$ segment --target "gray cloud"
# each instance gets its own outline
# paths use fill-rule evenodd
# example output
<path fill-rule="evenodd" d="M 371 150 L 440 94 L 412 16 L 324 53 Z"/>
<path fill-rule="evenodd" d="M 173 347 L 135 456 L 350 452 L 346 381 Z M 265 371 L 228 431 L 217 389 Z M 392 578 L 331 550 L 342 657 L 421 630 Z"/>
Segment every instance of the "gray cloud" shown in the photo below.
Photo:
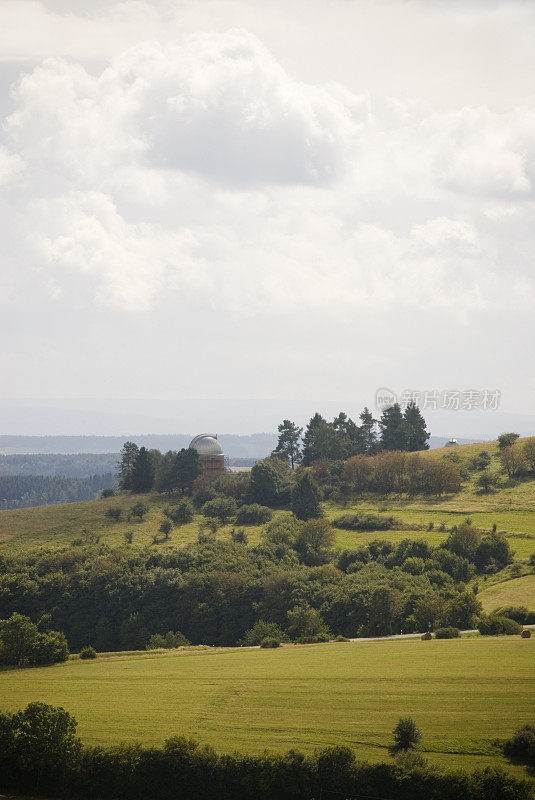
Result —
<path fill-rule="evenodd" d="M 85 391 L 106 370 L 105 386 L 132 386 L 130 352 L 114 343 L 114 325 L 136 338 L 137 326 L 149 332 L 135 341 L 156 391 L 175 391 L 181 380 L 160 377 L 169 362 L 181 364 L 174 374 L 211 360 L 216 341 L 222 348 L 215 369 L 220 386 L 233 379 L 246 392 L 245 366 L 253 392 L 298 391 L 318 352 L 325 361 L 338 354 L 324 371 L 334 392 L 356 383 L 355 352 L 372 384 L 385 371 L 415 372 L 416 321 L 426 326 L 425 353 L 457 385 L 457 371 L 474 369 L 475 350 L 460 363 L 448 350 L 454 329 L 462 352 L 462 330 L 500 350 L 496 319 L 507 320 L 518 336 L 535 300 L 533 185 L 535 169 L 535 108 L 516 59 L 490 93 L 487 76 L 477 69 L 467 77 L 470 102 L 453 102 L 455 84 L 463 97 L 463 75 L 441 72 L 451 61 L 451 42 L 441 28 L 463 45 L 470 39 L 483 61 L 493 41 L 492 25 L 501 20 L 506 38 L 534 24 L 530 10 L 516 3 L 462 9 L 439 3 L 362 2 L 334 4 L 331 17 L 313 2 L 300 30 L 292 27 L 297 11 L 272 2 L 260 21 L 251 4 L 229 1 L 219 4 L 183 3 L 171 12 L 165 3 L 102 4 L 85 17 L 58 4 L 21 3 L 30 22 L 25 39 L 20 8 L 10 8 L 11 50 L 20 61 L 0 144 L 0 181 L 4 195 L 1 225 L 5 253 L 0 284 L 2 309 L 20 338 L 13 343 L 20 364 L 33 365 L 46 385 L 46 369 L 36 364 L 52 364 L 50 383 L 63 382 L 62 357 L 73 363 L 79 350 L 92 364 L 88 378 L 74 365 L 74 391 Z M 429 81 L 414 73 L 414 50 L 395 47 L 394 32 L 407 44 L 409 34 L 398 27 L 404 17 L 421 37 Z M 87 324 L 102 347 L 110 340 L 110 358 L 94 364 L 82 332 Z M 516 378 L 524 397 L 535 397 L 532 378 Z M 379 5 L 384 19 L 382 52 L 375 36 Z M 304 30 L 309 31 L 321 69 L 307 54 Z M 400 347 L 398 331 L 410 327 L 410 347 Z M 61 320 L 72 330 L 72 341 L 62 341 Z M 479 378 L 498 368 L 489 356 Z M 259 352 L 266 358 L 265 375 L 256 370 Z M 22 373 L 10 385 L 19 392 L 26 382 Z M 392 93 L 382 70 L 388 56 Z M 44 316 L 46 307 L 54 308 L 54 325 Z M 511 384 L 510 365 L 498 367 Z M 28 330 L 19 324 L 17 314 L 28 319 Z M 369 341 L 371 352 L 362 353 L 361 341 Z M 513 83 L 518 103 L 508 102 Z M 348 19 L 360 25 L 343 29 Z M 362 51 L 348 39 L 351 31 Z"/>

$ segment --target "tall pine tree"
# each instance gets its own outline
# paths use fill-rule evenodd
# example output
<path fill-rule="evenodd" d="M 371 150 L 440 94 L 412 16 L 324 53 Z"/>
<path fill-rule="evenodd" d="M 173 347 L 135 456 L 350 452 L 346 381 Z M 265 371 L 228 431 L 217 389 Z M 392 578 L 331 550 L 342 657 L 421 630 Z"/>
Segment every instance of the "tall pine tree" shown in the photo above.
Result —
<path fill-rule="evenodd" d="M 135 493 L 142 493 L 150 491 L 154 485 L 155 472 L 150 453 L 145 447 L 141 447 L 133 467 L 131 479 L 131 490 Z"/>
<path fill-rule="evenodd" d="M 395 451 L 400 450 L 406 450 L 407 442 L 407 438 L 404 424 L 404 420 L 399 403 L 396 403 L 384 410 L 379 421 L 381 433 L 380 445 L 383 450 Z"/>
<path fill-rule="evenodd" d="M 124 444 L 120 454 L 120 459 L 118 463 L 118 471 L 119 485 L 121 489 L 128 490 L 132 490 L 132 477 L 135 464 L 139 453 L 139 449 L 137 444 L 128 440 Z"/>
<path fill-rule="evenodd" d="M 413 400 L 406 407 L 403 416 L 403 422 L 406 439 L 406 449 L 411 452 L 427 449 L 429 449 L 428 441 L 430 434 L 426 429 L 426 422 L 418 407 Z"/>
<path fill-rule="evenodd" d="M 358 429 L 359 433 L 359 443 L 360 447 L 359 452 L 367 454 L 373 454 L 377 452 L 378 440 L 376 429 L 377 422 L 368 408 L 366 406 L 359 417 L 361 424 Z"/>
<path fill-rule="evenodd" d="M 315 440 L 318 427 L 327 424 L 324 418 L 317 412 L 316 412 L 309 422 L 305 430 L 303 437 L 303 441 L 302 460 L 304 465 L 309 465 L 319 458 L 318 451 Z"/>
<path fill-rule="evenodd" d="M 288 460 L 293 470 L 296 463 L 300 461 L 302 457 L 301 451 L 299 446 L 302 432 L 303 429 L 299 427 L 289 420 L 285 419 L 278 427 L 279 437 L 277 446 L 271 455 L 277 456 L 281 456 Z"/>

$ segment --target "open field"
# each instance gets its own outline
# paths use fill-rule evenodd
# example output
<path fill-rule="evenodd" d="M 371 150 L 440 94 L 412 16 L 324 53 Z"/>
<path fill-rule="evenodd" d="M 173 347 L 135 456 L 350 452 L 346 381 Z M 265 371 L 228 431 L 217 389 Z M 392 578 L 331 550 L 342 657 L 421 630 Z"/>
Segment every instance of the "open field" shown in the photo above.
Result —
<path fill-rule="evenodd" d="M 488 612 L 498 608 L 509 606 L 526 606 L 528 610 L 535 611 L 535 575 L 526 575 L 521 577 L 512 579 L 501 583 L 497 583 L 479 592 L 478 597 L 482 603 L 484 611 Z"/>
<path fill-rule="evenodd" d="M 458 640 L 357 642 L 285 647 L 275 651 L 244 648 L 192 650 L 101 657 L 94 661 L 72 660 L 59 666 L 0 672 L 2 706 L 13 711 L 36 699 L 67 708 L 79 722 L 79 732 L 86 743 L 110 743 L 137 739 L 147 744 L 160 744 L 170 735 L 182 733 L 196 737 L 222 751 L 237 749 L 255 753 L 267 748 L 278 751 L 294 747 L 309 751 L 318 746 L 343 743 L 353 747 L 359 757 L 375 761 L 388 759 L 387 747 L 392 729 L 400 716 L 412 715 L 423 732 L 423 747 L 430 761 L 450 768 L 508 764 L 491 742 L 496 738 L 506 738 L 520 725 L 532 722 L 535 699 L 535 639 L 523 640 L 518 637 L 474 638 Z"/>

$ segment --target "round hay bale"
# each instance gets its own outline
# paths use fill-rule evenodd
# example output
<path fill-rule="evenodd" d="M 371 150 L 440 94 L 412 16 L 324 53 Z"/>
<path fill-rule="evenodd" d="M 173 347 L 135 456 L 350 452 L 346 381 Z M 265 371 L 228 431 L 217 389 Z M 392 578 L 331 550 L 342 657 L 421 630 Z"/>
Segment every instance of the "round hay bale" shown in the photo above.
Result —
<path fill-rule="evenodd" d="M 431 633 L 429 632 L 427 632 L 421 636 L 421 640 L 424 641 L 430 640 L 433 638 Z"/>
<path fill-rule="evenodd" d="M 521 638 L 530 638 L 531 636 L 531 630 L 527 629 L 524 629 L 521 634 Z"/>

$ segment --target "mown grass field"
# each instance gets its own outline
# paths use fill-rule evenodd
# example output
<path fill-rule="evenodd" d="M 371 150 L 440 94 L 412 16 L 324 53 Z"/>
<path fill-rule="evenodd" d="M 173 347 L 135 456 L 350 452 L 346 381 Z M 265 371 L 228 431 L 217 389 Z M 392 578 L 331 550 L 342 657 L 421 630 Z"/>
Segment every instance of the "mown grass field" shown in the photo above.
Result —
<path fill-rule="evenodd" d="M 535 575 L 526 575 L 521 577 L 498 583 L 492 585 L 479 592 L 478 597 L 482 603 L 484 611 L 488 612 L 494 609 L 510 606 L 525 606 L 531 611 L 535 611 Z"/>
<path fill-rule="evenodd" d="M 193 650 L 100 657 L 94 661 L 73 660 L 52 667 L 0 672 L 1 706 L 13 711 L 36 699 L 67 708 L 79 721 L 79 732 L 84 742 L 108 744 L 136 740 L 149 744 L 161 744 L 170 735 L 187 734 L 224 752 L 236 749 L 253 753 L 268 749 L 282 751 L 293 747 L 306 751 L 333 744 L 349 744 L 361 758 L 375 761 L 389 759 L 387 749 L 392 729 L 401 715 L 412 715 L 423 732 L 423 748 L 430 762 L 450 768 L 500 765 L 512 769 L 492 742 L 496 738 L 507 738 L 521 724 L 532 723 L 535 704 L 535 638 L 523 640 L 516 636 L 423 642 L 419 640 L 365 642 L 286 647 L 272 651 L 245 648 Z"/>

